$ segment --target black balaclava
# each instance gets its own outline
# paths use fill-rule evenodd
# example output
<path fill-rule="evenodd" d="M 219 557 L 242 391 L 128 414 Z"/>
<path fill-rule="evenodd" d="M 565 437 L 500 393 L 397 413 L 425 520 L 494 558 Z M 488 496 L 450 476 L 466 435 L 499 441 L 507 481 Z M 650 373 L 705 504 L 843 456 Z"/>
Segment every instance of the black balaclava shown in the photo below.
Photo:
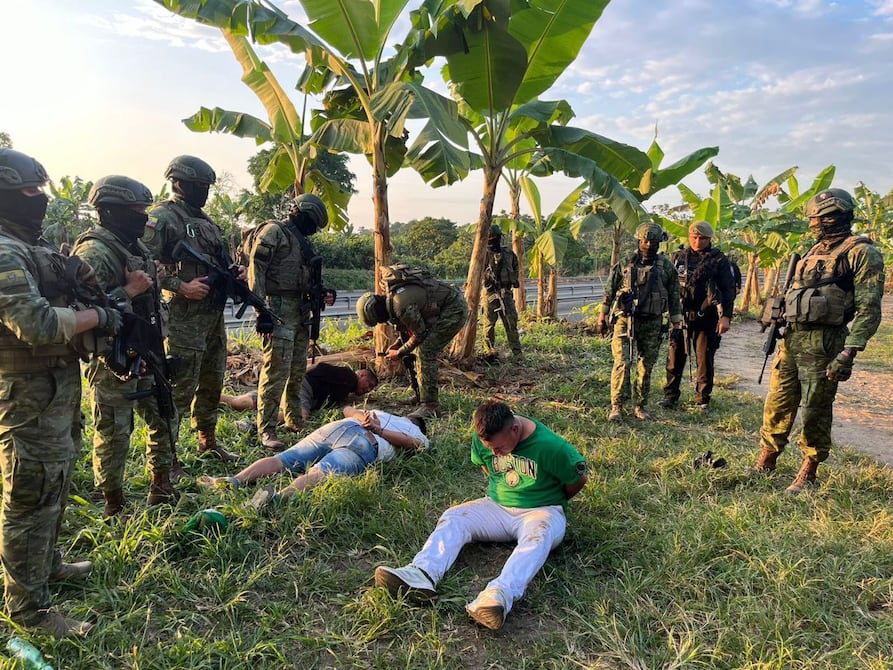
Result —
<path fill-rule="evenodd" d="M 172 184 L 173 192 L 183 198 L 189 205 L 201 209 L 207 202 L 210 188 L 210 184 L 181 180 L 173 180 Z"/>
<path fill-rule="evenodd" d="M 49 200 L 47 195 L 42 192 L 34 195 L 27 195 L 18 190 L 0 190 L 0 216 L 20 225 L 34 229 L 35 235 L 35 241 L 39 237 L 42 223 L 46 213 Z"/>
<path fill-rule="evenodd" d="M 148 214 L 144 212 L 139 212 L 122 205 L 107 205 L 99 208 L 100 225 L 113 233 L 127 246 L 133 245 L 135 241 L 143 236 L 146 224 L 148 220 Z"/>
<path fill-rule="evenodd" d="M 297 229 L 303 236 L 308 237 L 314 234 L 317 230 L 316 224 L 310 216 L 305 212 L 298 211 L 288 213 L 288 221 L 297 228 Z"/>

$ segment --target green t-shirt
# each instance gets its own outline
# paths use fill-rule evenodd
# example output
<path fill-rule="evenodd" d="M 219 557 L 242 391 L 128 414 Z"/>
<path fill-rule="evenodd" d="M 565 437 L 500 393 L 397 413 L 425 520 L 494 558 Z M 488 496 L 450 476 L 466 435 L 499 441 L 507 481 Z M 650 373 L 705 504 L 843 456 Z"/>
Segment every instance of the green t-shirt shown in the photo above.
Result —
<path fill-rule="evenodd" d="M 488 496 L 497 503 L 506 507 L 529 508 L 560 504 L 566 508 L 567 502 L 563 486 L 577 483 L 586 470 L 585 459 L 572 445 L 538 421 L 530 417 L 524 417 L 534 422 L 535 428 L 531 434 L 519 443 L 512 453 L 505 456 L 497 456 L 481 442 L 480 438 L 475 434 L 472 440 L 471 459 L 474 464 L 486 467 L 489 473 Z"/>

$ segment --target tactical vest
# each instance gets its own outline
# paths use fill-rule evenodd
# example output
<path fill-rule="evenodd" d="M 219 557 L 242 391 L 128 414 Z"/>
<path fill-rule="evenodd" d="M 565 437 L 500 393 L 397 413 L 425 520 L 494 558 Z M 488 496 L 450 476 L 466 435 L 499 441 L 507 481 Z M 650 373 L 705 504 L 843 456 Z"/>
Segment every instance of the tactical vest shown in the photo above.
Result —
<path fill-rule="evenodd" d="M 219 227 L 208 217 L 202 212 L 198 215 L 194 215 L 182 204 L 175 200 L 170 200 L 160 206 L 175 215 L 178 221 L 179 227 L 175 235 L 169 237 L 167 244 L 162 253 L 163 260 L 170 259 L 175 243 L 180 240 L 184 240 L 198 251 L 215 258 L 220 258 L 227 250 Z M 201 263 L 183 260 L 176 263 L 168 263 L 169 267 L 174 270 L 177 277 L 183 281 L 188 282 L 207 273 L 207 267 Z"/>
<path fill-rule="evenodd" d="M 282 222 L 270 221 L 260 227 L 255 234 L 255 242 L 253 246 L 264 244 L 264 232 L 270 232 L 270 226 L 276 226 L 285 237 L 288 243 L 287 250 L 280 247 L 271 248 L 271 257 L 266 276 L 266 295 L 296 296 L 304 297 L 310 281 L 309 261 L 314 255 L 311 244 L 304 236 L 300 236 Z"/>
<path fill-rule="evenodd" d="M 74 297 L 70 294 L 71 288 L 65 278 L 66 261 L 64 256 L 55 251 L 48 242 L 42 240 L 35 246 L 28 245 L 14 238 L 8 237 L 0 233 L 2 244 L 16 244 L 27 251 L 29 258 L 27 270 L 37 282 L 40 294 L 54 307 L 65 307 L 74 302 Z M 50 344 L 33 347 L 21 340 L 7 327 L 0 325 L 0 372 L 23 372 L 63 366 L 77 359 L 77 354 L 66 344 Z"/>
<path fill-rule="evenodd" d="M 674 263 L 678 274 L 681 292 L 682 306 L 687 318 L 691 320 L 704 312 L 708 307 L 720 304 L 723 298 L 716 281 L 719 263 L 723 255 L 717 250 L 712 248 L 704 252 L 695 252 L 689 248 L 674 254 Z M 698 260 L 693 266 L 692 262 L 693 258 Z"/>
<path fill-rule="evenodd" d="M 669 296 L 665 285 L 660 276 L 660 267 L 663 256 L 659 254 L 651 266 L 638 265 L 635 258 L 623 271 L 622 280 L 617 300 L 621 302 L 621 295 L 632 295 L 635 301 L 635 315 L 646 317 L 660 316 L 667 311 L 669 303 Z"/>
<path fill-rule="evenodd" d="M 387 297 L 387 306 L 389 314 L 394 318 L 400 311 L 406 298 L 415 301 L 414 291 L 406 291 L 410 287 L 416 287 L 424 291 L 425 304 L 420 307 L 422 314 L 426 317 L 439 315 L 442 307 L 456 297 L 458 290 L 452 286 L 435 278 L 426 270 L 422 268 L 401 264 L 397 264 L 381 268 L 381 283 Z"/>
<path fill-rule="evenodd" d="M 75 243 L 73 253 L 77 256 L 77 247 L 89 240 L 94 240 L 98 241 L 111 251 L 116 261 L 117 276 L 113 285 L 105 287 L 109 291 L 119 287 L 123 287 L 126 283 L 126 272 L 141 270 L 147 273 L 157 285 L 157 269 L 149 251 L 138 239 L 135 244 L 138 254 L 127 248 L 111 231 L 100 227 L 86 232 L 79 237 Z M 131 299 L 131 306 L 135 314 L 146 319 L 152 318 L 155 310 L 154 300 L 155 292 L 151 289 Z"/>
<path fill-rule="evenodd" d="M 797 265 L 791 287 L 785 294 L 785 317 L 788 322 L 818 326 L 841 326 L 849 322 L 855 314 L 855 295 L 852 271 L 846 255 L 858 244 L 873 244 L 867 237 L 850 236 L 832 248 L 827 248 L 822 244 L 816 244 L 804 256 Z"/>
<path fill-rule="evenodd" d="M 519 280 L 518 274 L 515 270 L 512 260 L 514 253 L 510 249 L 501 248 L 499 252 L 488 251 L 488 266 L 500 287 L 502 289 L 513 287 Z"/>

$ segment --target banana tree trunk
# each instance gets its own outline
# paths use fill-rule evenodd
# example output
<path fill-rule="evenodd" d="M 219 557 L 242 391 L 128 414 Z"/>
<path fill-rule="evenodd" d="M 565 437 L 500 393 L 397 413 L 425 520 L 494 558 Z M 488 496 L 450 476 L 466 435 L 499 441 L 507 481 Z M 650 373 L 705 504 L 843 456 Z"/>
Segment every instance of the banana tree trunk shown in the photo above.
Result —
<path fill-rule="evenodd" d="M 613 225 L 612 248 L 610 266 L 612 268 L 619 263 L 620 257 L 620 249 L 623 229 L 619 221 Z"/>
<path fill-rule="evenodd" d="M 542 253 L 537 252 L 537 266 L 539 270 L 537 274 L 537 317 L 540 319 L 545 318 L 547 309 L 546 298 L 546 284 L 545 263 Z"/>
<path fill-rule="evenodd" d="M 383 141 L 375 141 L 372 157 L 373 199 L 374 211 L 374 292 L 381 295 L 381 268 L 390 264 L 392 259 L 392 249 L 390 241 L 389 224 L 388 186 Z M 397 337 L 395 328 L 388 324 L 380 324 L 374 328 L 374 344 L 376 352 L 385 352 Z M 377 370 L 380 375 L 386 377 L 396 376 L 400 370 L 400 365 L 395 361 L 391 362 L 377 357 Z M 381 125 L 377 130 L 377 138 L 383 136 L 384 129 Z"/>
<path fill-rule="evenodd" d="M 465 325 L 454 338 L 451 350 L 451 357 L 460 364 L 466 364 L 473 361 L 478 321 L 477 317 L 486 258 L 487 245 L 496 191 L 501 171 L 485 167 L 483 194 L 480 203 L 479 220 L 476 232 L 465 288 L 465 296 L 468 307 L 468 318 Z"/>
<path fill-rule="evenodd" d="M 548 282 L 548 290 L 546 304 L 546 315 L 550 318 L 557 318 L 557 268 L 551 267 L 549 271 Z"/>
<path fill-rule="evenodd" d="M 518 260 L 518 277 L 519 287 L 514 290 L 514 298 L 517 311 L 519 315 L 527 310 L 526 300 L 526 274 L 524 266 L 523 243 L 523 236 L 519 235 L 518 231 L 514 231 L 512 238 L 512 248 Z M 516 221 L 520 221 L 520 207 L 519 203 L 521 193 L 520 189 L 512 189 L 511 196 L 511 217 Z"/>

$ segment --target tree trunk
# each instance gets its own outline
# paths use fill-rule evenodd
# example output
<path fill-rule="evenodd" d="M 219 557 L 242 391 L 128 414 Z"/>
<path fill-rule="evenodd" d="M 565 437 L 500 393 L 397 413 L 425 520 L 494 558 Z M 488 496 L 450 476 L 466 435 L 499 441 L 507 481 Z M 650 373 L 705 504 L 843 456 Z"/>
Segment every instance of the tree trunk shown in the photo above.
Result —
<path fill-rule="evenodd" d="M 494 201 L 500 174 L 499 170 L 484 167 L 484 188 L 480 203 L 479 220 L 474 242 L 465 289 L 465 296 L 468 306 L 468 318 L 465 325 L 454 338 L 451 350 L 451 357 L 459 363 L 468 363 L 473 360 L 474 355 L 482 282 L 486 260 L 486 253 Z"/>
<path fill-rule="evenodd" d="M 609 270 L 619 263 L 620 259 L 620 248 L 623 230 L 620 221 L 614 224 L 612 240 L 612 244 L 611 261 Z"/>
<path fill-rule="evenodd" d="M 546 316 L 553 318 L 557 318 L 557 277 L 558 275 L 557 268 L 553 267 L 549 269 L 548 284 L 548 294 L 546 308 L 547 313 Z"/>
<path fill-rule="evenodd" d="M 537 252 L 537 266 L 539 269 L 537 275 L 537 317 L 540 319 L 545 318 L 547 309 L 546 298 L 546 273 L 544 259 L 542 253 Z"/>
<path fill-rule="evenodd" d="M 519 315 L 526 311 L 527 307 L 526 302 L 526 274 L 524 265 L 523 244 L 523 236 L 516 231 L 512 235 L 512 249 L 518 259 L 518 266 L 519 274 L 518 278 L 519 286 L 513 293 L 517 312 Z M 516 222 L 520 220 L 520 206 L 519 204 L 521 192 L 519 188 L 513 188 L 511 191 L 511 216 Z"/>
<path fill-rule="evenodd" d="M 390 264 L 392 259 L 392 251 L 389 228 L 388 187 L 386 166 L 383 146 L 384 138 L 384 126 L 379 126 L 376 131 L 372 161 L 374 218 L 373 236 L 374 240 L 374 293 L 382 294 L 381 283 L 381 268 Z M 388 324 L 380 324 L 374 328 L 374 344 L 376 352 L 385 352 L 396 340 L 396 329 Z M 377 369 L 380 375 L 386 377 L 396 376 L 401 369 L 399 361 L 387 362 L 383 358 L 377 357 Z"/>

